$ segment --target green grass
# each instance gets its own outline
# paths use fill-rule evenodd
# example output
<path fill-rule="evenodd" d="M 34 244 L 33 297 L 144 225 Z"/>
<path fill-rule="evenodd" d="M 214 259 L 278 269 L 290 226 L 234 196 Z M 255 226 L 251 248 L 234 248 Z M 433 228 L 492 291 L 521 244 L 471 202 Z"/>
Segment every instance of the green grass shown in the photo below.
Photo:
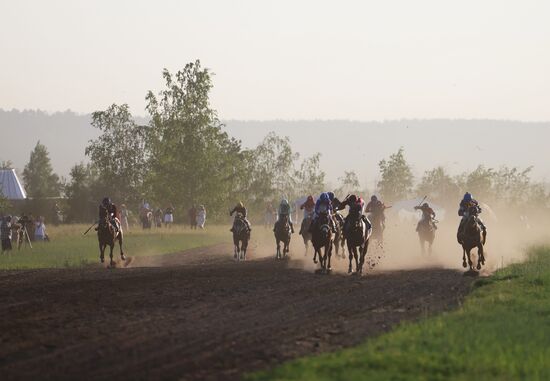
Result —
<path fill-rule="evenodd" d="M 58 267 L 76 267 L 99 262 L 99 253 L 96 233 L 92 228 L 85 237 L 82 233 L 89 227 L 84 225 L 63 225 L 58 227 L 48 226 L 47 230 L 52 242 L 33 242 L 33 249 L 25 246 L 19 251 L 15 248 L 11 252 L 0 254 L 0 270 L 13 269 L 47 268 Z M 230 241 L 230 234 L 227 227 L 210 226 L 205 230 L 189 230 L 177 225 L 170 229 L 153 229 L 149 231 L 144 231 L 138 227 L 129 232 L 125 232 L 124 249 L 126 255 L 132 256 L 155 255 L 176 252 L 197 247 Z M 118 246 L 114 252 L 117 258 L 119 254 Z M 108 251 L 105 256 L 108 258 Z"/>
<path fill-rule="evenodd" d="M 541 247 L 532 250 L 526 262 L 509 266 L 499 271 L 490 278 L 479 279 L 474 283 L 472 292 L 461 307 L 454 311 L 413 323 L 403 324 L 393 331 L 368 341 L 357 347 L 289 362 L 271 371 L 249 375 L 248 380 L 461 380 L 550 380 L 550 247 Z"/>

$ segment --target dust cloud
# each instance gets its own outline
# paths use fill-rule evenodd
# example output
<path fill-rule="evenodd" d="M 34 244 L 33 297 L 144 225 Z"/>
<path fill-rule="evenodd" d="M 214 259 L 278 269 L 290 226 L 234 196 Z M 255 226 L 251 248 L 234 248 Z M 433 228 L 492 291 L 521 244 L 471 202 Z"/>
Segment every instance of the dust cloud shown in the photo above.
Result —
<path fill-rule="evenodd" d="M 416 221 L 400 221 L 397 215 L 388 213 L 383 245 L 371 239 L 366 261 L 372 266 L 365 265 L 364 269 L 367 273 L 428 268 L 441 268 L 462 270 L 462 247 L 457 243 L 456 234 L 460 217 L 451 216 L 439 223 L 433 247 L 432 253 L 422 253 L 416 229 Z M 508 213 L 498 213 L 494 214 L 505 216 L 498 219 L 487 216 L 484 221 L 488 231 L 485 253 L 486 263 L 481 272 L 483 274 L 489 274 L 500 268 L 523 260 L 530 247 L 548 242 L 548 219 L 544 216 L 540 216 L 527 223 Z M 302 269 L 306 271 L 314 271 L 320 266 L 313 263 L 313 249 L 311 245 L 307 253 L 301 236 L 294 234 L 291 241 L 289 267 Z M 252 238 L 251 245 L 255 258 L 275 257 L 275 243 L 272 233 L 266 229 Z M 346 273 L 349 265 L 347 247 L 337 255 L 333 249 L 332 264 L 333 272 Z M 472 249 L 472 260 L 477 264 L 477 249 Z"/>

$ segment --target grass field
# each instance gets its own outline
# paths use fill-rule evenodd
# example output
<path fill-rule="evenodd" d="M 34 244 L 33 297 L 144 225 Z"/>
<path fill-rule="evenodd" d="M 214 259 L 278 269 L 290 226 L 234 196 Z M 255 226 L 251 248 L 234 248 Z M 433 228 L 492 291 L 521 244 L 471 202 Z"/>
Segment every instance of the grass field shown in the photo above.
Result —
<path fill-rule="evenodd" d="M 285 364 L 271 371 L 250 375 L 247 380 L 477 380 L 550 380 L 550 247 L 540 247 L 531 251 L 526 262 L 509 266 L 499 271 L 490 278 L 480 278 L 475 282 L 473 291 L 458 310 L 414 323 L 403 324 L 392 332 L 373 339 L 360 346 L 333 353 L 302 359 Z"/>
<path fill-rule="evenodd" d="M 84 237 L 83 232 L 89 227 L 84 225 L 63 225 L 58 227 L 48 226 L 48 234 L 52 242 L 33 242 L 33 249 L 25 245 L 19 252 L 16 248 L 10 252 L 0 255 L 0 269 L 46 268 L 57 267 L 76 267 L 99 262 L 99 252 L 96 232 L 92 229 Z M 129 232 L 125 232 L 124 248 L 126 255 L 132 256 L 155 255 L 176 252 L 197 247 L 230 241 L 230 234 L 227 226 L 210 226 L 203 230 L 190 230 L 177 225 L 170 229 L 152 229 L 147 231 L 137 228 Z M 117 259 L 120 250 L 116 247 L 114 252 Z M 108 251 L 105 256 L 108 260 Z"/>

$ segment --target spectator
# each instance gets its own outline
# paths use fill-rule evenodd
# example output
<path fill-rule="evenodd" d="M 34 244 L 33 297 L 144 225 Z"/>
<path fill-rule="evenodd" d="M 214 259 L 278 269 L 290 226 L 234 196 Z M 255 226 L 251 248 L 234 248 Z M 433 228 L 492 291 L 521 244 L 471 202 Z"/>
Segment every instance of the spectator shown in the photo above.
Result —
<path fill-rule="evenodd" d="M 46 231 L 46 227 L 44 223 L 44 217 L 40 216 L 36 221 L 36 226 L 34 232 L 34 239 L 37 241 L 43 241 L 47 239 Z"/>
<path fill-rule="evenodd" d="M 3 254 L 6 251 L 12 250 L 12 245 L 11 241 L 12 235 L 11 216 L 7 216 L 1 220 L 0 227 L 0 232 L 1 248 Z"/>
<path fill-rule="evenodd" d="M 165 213 L 164 220 L 165 226 L 170 228 L 172 226 L 174 219 L 173 217 L 174 209 L 172 205 L 170 205 L 165 209 Z"/>

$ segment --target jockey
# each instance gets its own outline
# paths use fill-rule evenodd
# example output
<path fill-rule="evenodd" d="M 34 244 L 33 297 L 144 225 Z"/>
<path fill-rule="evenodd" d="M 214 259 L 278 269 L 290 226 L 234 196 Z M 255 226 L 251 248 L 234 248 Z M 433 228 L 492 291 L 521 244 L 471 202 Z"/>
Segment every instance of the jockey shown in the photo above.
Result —
<path fill-rule="evenodd" d="M 107 216 L 109 220 L 117 232 L 120 230 L 120 224 L 118 216 L 118 210 L 115 204 L 113 204 L 109 197 L 104 197 L 99 207 L 99 219 L 101 220 Z"/>
<path fill-rule="evenodd" d="M 241 200 L 230 212 L 230 216 L 232 216 L 234 212 L 235 213 L 240 214 L 242 215 L 242 219 L 246 226 L 249 231 L 251 231 L 251 227 L 249 222 L 247 219 L 247 210 L 244 206 L 243 202 Z M 233 232 L 233 227 L 229 230 Z"/>
<path fill-rule="evenodd" d="M 476 215 L 482 212 L 482 210 L 478 203 L 469 192 L 466 192 L 459 206 L 458 215 L 462 217 L 459 226 L 457 234 L 458 243 L 462 244 L 463 233 L 464 235 L 463 228 L 465 223 L 469 216 L 469 211 L 471 207 L 475 207 Z M 482 221 L 478 216 L 477 221 L 483 232 L 486 233 L 486 227 Z"/>
<path fill-rule="evenodd" d="M 312 195 L 308 195 L 307 199 L 299 208 L 304 210 L 304 214 L 299 234 L 302 235 L 304 232 L 304 226 L 306 222 L 307 219 L 309 218 L 313 219 L 314 212 L 315 208 L 315 202 Z"/>
<path fill-rule="evenodd" d="M 349 224 L 354 219 L 361 218 L 366 226 L 367 230 L 371 228 L 372 226 L 369 220 L 364 214 L 365 204 L 363 199 L 353 194 L 347 196 L 340 204 L 338 207 L 338 210 L 342 210 L 347 206 L 349 206 L 349 210 L 348 214 L 345 219 L 344 226 L 344 236 L 346 236 Z"/>
<path fill-rule="evenodd" d="M 368 213 L 371 213 L 372 217 L 376 216 L 380 216 L 380 221 L 383 227 L 385 224 L 385 215 L 384 211 L 386 208 L 385 204 L 382 201 L 378 200 L 377 196 L 373 195 L 370 202 L 366 205 L 366 210 L 364 210 Z"/>
<path fill-rule="evenodd" d="M 418 233 L 420 226 L 424 223 L 428 223 L 432 225 L 434 229 L 438 229 L 434 221 L 432 220 L 434 219 L 436 214 L 435 214 L 434 210 L 430 207 L 428 203 L 425 203 L 421 206 L 415 206 L 414 209 L 417 210 L 421 210 L 422 212 L 422 217 L 420 221 L 418 222 L 416 230 Z"/>
<path fill-rule="evenodd" d="M 339 199 L 335 197 L 334 193 L 332 192 L 327 192 L 327 196 L 328 195 L 331 202 L 332 207 L 335 212 L 333 216 L 333 218 L 337 219 L 338 220 L 340 224 L 344 224 L 344 219 L 340 213 L 336 212 L 341 209 L 340 207 L 341 203 Z"/>
<path fill-rule="evenodd" d="M 283 198 L 279 206 L 278 211 L 277 222 L 276 220 L 275 226 L 278 225 L 277 224 L 280 220 L 282 216 L 287 216 L 288 218 L 289 224 L 291 228 L 291 232 L 294 233 L 293 222 L 292 223 L 291 212 L 291 208 L 289 203 L 287 199 Z M 273 231 L 275 231 L 275 227 L 274 227 Z"/>
<path fill-rule="evenodd" d="M 328 215 L 329 224 L 334 234 L 336 231 L 334 221 L 332 217 L 332 213 L 333 209 L 329 194 L 327 192 L 323 192 L 320 196 L 316 203 L 314 217 L 312 223 L 310 227 L 310 232 L 313 226 L 315 226 L 317 222 L 317 219 L 323 209 Z"/>
<path fill-rule="evenodd" d="M 299 208 L 304 210 L 304 219 L 308 217 L 313 215 L 315 210 L 315 205 L 316 205 L 312 195 L 308 195 L 307 199 Z"/>

